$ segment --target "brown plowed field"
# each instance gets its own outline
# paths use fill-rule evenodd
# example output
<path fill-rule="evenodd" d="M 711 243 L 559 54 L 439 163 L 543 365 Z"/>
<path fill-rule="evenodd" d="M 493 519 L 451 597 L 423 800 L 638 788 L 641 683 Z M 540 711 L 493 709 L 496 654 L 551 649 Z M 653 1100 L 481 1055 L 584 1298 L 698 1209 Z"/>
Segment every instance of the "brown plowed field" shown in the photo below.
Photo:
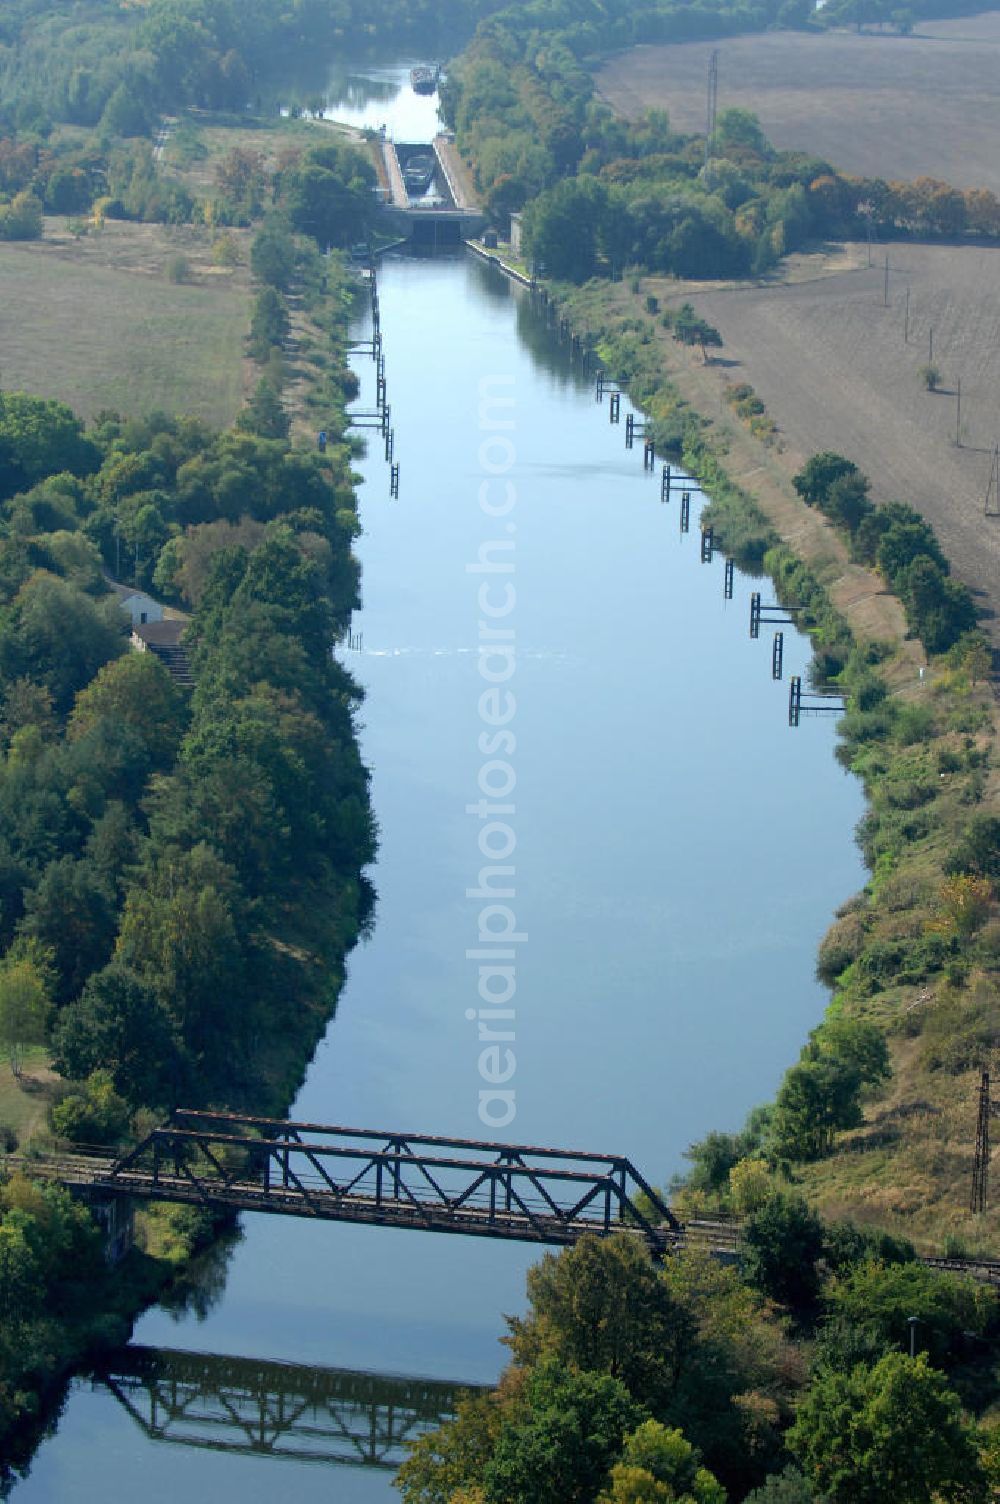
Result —
<path fill-rule="evenodd" d="M 779 425 L 783 464 L 797 467 L 810 453 L 829 448 L 850 456 L 871 478 L 876 500 L 902 499 L 916 506 L 937 529 L 957 575 L 979 593 L 980 603 L 1000 611 L 1000 519 L 983 516 L 993 448 L 1000 435 L 1000 248 L 898 245 L 878 249 L 890 257 L 890 306 L 883 306 L 884 267 L 869 267 L 864 246 L 839 248 L 829 257 L 793 258 L 789 280 L 778 284 L 727 288 L 693 287 L 648 278 L 644 284 L 674 302 L 683 294 L 721 333 L 725 345 L 713 370 L 718 380 L 749 381 Z M 917 371 L 928 360 L 929 330 L 933 329 L 934 363 L 943 374 L 942 391 L 926 391 Z M 962 446 L 956 447 L 957 385 L 961 379 Z M 909 342 L 903 341 L 906 288 L 910 291 Z M 987 624 L 1000 646 L 999 617 Z"/>
<path fill-rule="evenodd" d="M 849 173 L 887 178 L 937 177 L 960 187 L 985 187 L 1000 193 L 1000 11 L 951 21 L 924 23 L 912 37 L 879 34 L 778 32 L 720 40 L 718 108 L 737 107 L 753 110 L 776 147 L 807 150 Z M 630 118 L 651 107 L 666 108 L 675 127 L 688 133 L 705 131 L 707 65 L 712 43 L 635 47 L 608 62 L 597 76 L 599 90 L 614 108 Z"/>

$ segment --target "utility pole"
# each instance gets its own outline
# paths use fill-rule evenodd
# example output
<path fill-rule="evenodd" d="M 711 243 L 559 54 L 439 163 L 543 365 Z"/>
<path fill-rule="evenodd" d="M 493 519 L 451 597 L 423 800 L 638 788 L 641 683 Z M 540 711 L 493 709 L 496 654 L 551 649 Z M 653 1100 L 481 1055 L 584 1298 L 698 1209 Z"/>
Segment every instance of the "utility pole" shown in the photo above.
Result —
<path fill-rule="evenodd" d="M 909 316 L 910 296 L 910 290 L 909 285 L 907 285 L 905 297 L 904 330 L 904 343 L 908 343 Z"/>
<path fill-rule="evenodd" d="M 909 1330 L 909 1355 L 911 1359 L 915 1359 L 916 1355 L 916 1329 L 920 1322 L 920 1318 L 914 1315 L 910 1315 L 907 1319 Z"/>
<path fill-rule="evenodd" d="M 932 326 L 929 330 L 928 357 L 928 362 L 933 363 L 933 330 Z"/>
<path fill-rule="evenodd" d="M 889 257 L 887 253 L 885 257 L 884 278 L 884 306 L 888 306 L 889 302 Z"/>
<path fill-rule="evenodd" d="M 995 444 L 991 458 L 991 469 L 984 506 L 984 515 L 988 517 L 993 516 L 1000 516 L 1000 444 Z"/>
<path fill-rule="evenodd" d="M 956 389 L 956 436 L 955 441 L 956 447 L 961 447 L 961 378 L 958 378 Z"/>
<path fill-rule="evenodd" d="M 707 179 L 710 161 L 714 150 L 714 138 L 716 127 L 718 88 L 718 69 L 719 49 L 713 49 L 710 56 L 707 87 L 706 132 L 704 166 Z"/>

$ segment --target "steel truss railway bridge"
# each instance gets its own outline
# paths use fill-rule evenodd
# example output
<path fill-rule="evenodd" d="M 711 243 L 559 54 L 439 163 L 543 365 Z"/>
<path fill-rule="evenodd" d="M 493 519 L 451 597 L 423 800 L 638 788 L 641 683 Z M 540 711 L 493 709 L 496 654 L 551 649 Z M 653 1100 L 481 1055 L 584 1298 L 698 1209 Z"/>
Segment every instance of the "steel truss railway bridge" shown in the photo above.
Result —
<path fill-rule="evenodd" d="M 477 1387 L 436 1380 L 398 1377 L 246 1358 L 130 1346 L 108 1357 L 92 1378 L 77 1382 L 110 1392 L 150 1440 L 192 1448 L 310 1462 L 350 1464 L 392 1469 L 404 1461 L 408 1444 L 453 1417 L 459 1395 Z"/>
<path fill-rule="evenodd" d="M 602 1237 L 626 1229 L 645 1241 L 652 1255 L 664 1254 L 679 1242 L 683 1229 L 659 1195 L 626 1157 L 484 1141 L 413 1135 L 212 1112 L 176 1110 L 168 1123 L 155 1129 L 135 1147 L 116 1156 L 96 1149 L 20 1162 L 28 1173 L 58 1180 L 99 1203 L 120 1199 L 197 1203 L 218 1212 L 251 1211 L 561 1246 L 571 1245 L 588 1232 Z"/>
<path fill-rule="evenodd" d="M 738 1254 L 739 1226 L 730 1221 L 680 1223 L 660 1196 L 626 1157 L 494 1142 L 386 1132 L 180 1108 L 137 1145 L 115 1156 L 104 1149 L 78 1149 L 66 1154 L 0 1157 L 0 1168 L 58 1181 L 87 1199 L 105 1226 L 109 1257 L 121 1256 L 130 1242 L 130 1207 L 144 1200 L 200 1204 L 216 1213 L 259 1212 L 570 1247 L 586 1234 L 603 1237 L 624 1231 L 643 1241 L 654 1258 L 693 1245 L 730 1260 Z M 1000 1286 L 1000 1261 L 924 1256 L 919 1262 Z"/>

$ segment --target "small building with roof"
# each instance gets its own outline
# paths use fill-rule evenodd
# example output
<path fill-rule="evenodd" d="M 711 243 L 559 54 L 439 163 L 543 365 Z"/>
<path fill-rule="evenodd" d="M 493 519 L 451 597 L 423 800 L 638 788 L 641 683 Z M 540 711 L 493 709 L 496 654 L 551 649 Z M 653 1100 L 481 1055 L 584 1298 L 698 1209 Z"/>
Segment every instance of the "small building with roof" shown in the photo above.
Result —
<path fill-rule="evenodd" d="M 117 583 L 109 580 L 107 583 L 111 591 L 118 599 L 123 610 L 129 613 L 133 627 L 150 623 L 160 623 L 164 617 L 164 608 L 158 601 L 136 587 Z"/>

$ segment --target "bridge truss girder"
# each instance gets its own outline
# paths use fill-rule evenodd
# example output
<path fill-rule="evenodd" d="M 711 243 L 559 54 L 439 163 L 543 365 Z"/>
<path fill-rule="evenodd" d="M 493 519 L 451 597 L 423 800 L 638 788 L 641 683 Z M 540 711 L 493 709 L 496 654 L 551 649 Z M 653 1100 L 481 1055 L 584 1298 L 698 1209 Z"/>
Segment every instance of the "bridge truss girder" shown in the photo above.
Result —
<path fill-rule="evenodd" d="M 393 1134 L 272 1119 L 182 1110 L 92 1182 L 94 1190 L 165 1200 L 195 1201 L 214 1206 L 424 1229 L 556 1245 L 573 1244 L 587 1231 L 603 1236 L 628 1228 L 643 1237 L 653 1252 L 664 1252 L 675 1243 L 681 1227 L 661 1199 L 625 1157 L 436 1137 Z"/>

